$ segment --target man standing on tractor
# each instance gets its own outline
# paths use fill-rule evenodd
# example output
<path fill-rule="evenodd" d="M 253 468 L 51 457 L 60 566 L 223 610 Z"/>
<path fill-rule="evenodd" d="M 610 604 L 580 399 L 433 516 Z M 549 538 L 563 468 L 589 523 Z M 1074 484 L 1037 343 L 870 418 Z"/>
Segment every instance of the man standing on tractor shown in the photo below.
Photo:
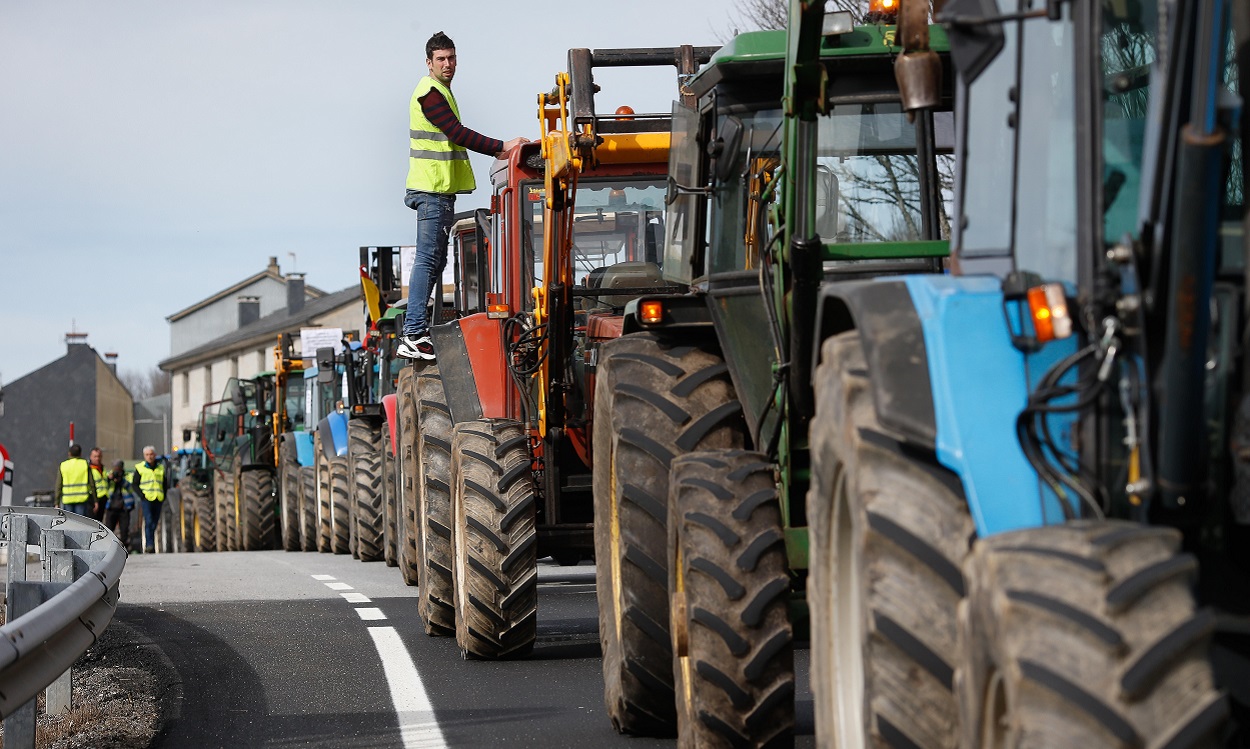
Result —
<path fill-rule="evenodd" d="M 426 307 L 432 291 L 440 282 L 446 263 L 449 232 L 454 219 L 455 194 L 473 192 L 475 181 L 467 150 L 498 156 L 527 140 L 519 137 L 506 142 L 484 136 L 463 126 L 460 121 L 458 106 L 450 88 L 458 64 L 454 42 L 440 30 L 426 42 L 427 74 L 418 83 L 410 101 L 410 155 L 405 204 L 417 212 L 415 260 L 409 278 L 409 292 L 403 335 L 396 350 L 399 357 L 432 361 L 436 357 L 428 333 L 429 323 Z"/>
<path fill-rule="evenodd" d="M 143 448 L 144 461 L 137 465 L 131 479 L 131 485 L 136 491 L 141 502 L 144 525 L 144 553 L 155 553 L 155 532 L 163 506 L 167 484 L 167 478 L 164 465 L 157 462 L 155 447 L 149 445 Z"/>
<path fill-rule="evenodd" d="M 56 500 L 64 510 L 89 517 L 97 498 L 95 484 L 91 480 L 89 467 L 87 461 L 81 457 L 82 445 L 70 444 L 68 458 L 59 465 L 55 494 Z"/>
<path fill-rule="evenodd" d="M 102 519 L 104 512 L 105 499 L 108 494 L 107 474 L 104 468 L 102 460 L 102 450 L 98 447 L 94 447 L 90 450 L 88 463 L 90 479 L 95 486 L 96 501 L 92 508 L 91 516 L 98 521 Z"/>

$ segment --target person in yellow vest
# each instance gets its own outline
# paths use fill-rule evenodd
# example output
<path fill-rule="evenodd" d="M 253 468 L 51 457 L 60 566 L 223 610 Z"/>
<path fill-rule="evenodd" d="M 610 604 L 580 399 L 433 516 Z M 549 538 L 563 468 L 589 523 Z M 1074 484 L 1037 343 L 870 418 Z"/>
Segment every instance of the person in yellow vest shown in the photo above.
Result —
<path fill-rule="evenodd" d="M 94 446 L 89 452 L 89 457 L 88 461 L 90 477 L 95 486 L 96 500 L 92 515 L 97 521 L 101 521 L 104 513 L 105 500 L 109 493 L 108 472 L 103 465 L 102 449 Z"/>
<path fill-rule="evenodd" d="M 68 458 L 59 465 L 55 493 L 56 502 L 66 511 L 91 517 L 97 499 L 95 484 L 91 480 L 88 462 L 81 456 L 82 448 L 79 444 L 72 444 L 69 449 Z"/>
<path fill-rule="evenodd" d="M 506 142 L 482 135 L 462 126 L 457 102 L 451 91 L 451 83 L 456 71 L 457 59 L 454 42 L 440 30 L 427 41 L 425 50 L 428 74 L 419 81 L 410 100 L 410 149 L 405 204 L 417 212 L 416 225 L 415 261 L 409 275 L 409 291 L 403 333 L 397 349 L 398 357 L 431 360 L 436 357 L 428 334 L 429 324 L 426 306 L 433 290 L 440 285 L 447 258 L 449 232 L 453 222 L 455 195 L 475 190 L 475 182 L 468 151 L 499 157 L 528 140 L 519 137 Z"/>
<path fill-rule="evenodd" d="M 155 448 L 149 445 L 143 448 L 143 461 L 137 465 L 131 479 L 131 485 L 140 500 L 143 518 L 144 553 L 155 553 L 155 532 L 164 504 L 165 494 L 168 488 L 164 464 L 157 461 Z"/>

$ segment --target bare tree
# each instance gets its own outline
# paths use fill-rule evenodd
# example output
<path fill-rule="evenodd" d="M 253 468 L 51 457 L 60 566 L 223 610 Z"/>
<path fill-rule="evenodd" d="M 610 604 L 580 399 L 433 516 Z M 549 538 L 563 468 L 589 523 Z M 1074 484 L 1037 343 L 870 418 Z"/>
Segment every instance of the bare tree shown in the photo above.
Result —
<path fill-rule="evenodd" d="M 124 370 L 119 374 L 119 378 L 135 400 L 139 400 L 154 396 L 168 394 L 171 390 L 170 374 L 154 366 L 146 370 L 138 370 L 132 369 Z"/>
<path fill-rule="evenodd" d="M 785 29 L 787 25 L 788 8 L 789 4 L 788 0 L 738 0 L 735 4 L 736 13 L 730 16 L 730 22 L 736 25 L 723 35 L 723 41 L 728 41 L 736 33 L 742 31 L 776 29 Z M 850 11 L 856 24 L 861 23 L 868 9 L 868 0 L 826 0 L 826 10 Z"/>

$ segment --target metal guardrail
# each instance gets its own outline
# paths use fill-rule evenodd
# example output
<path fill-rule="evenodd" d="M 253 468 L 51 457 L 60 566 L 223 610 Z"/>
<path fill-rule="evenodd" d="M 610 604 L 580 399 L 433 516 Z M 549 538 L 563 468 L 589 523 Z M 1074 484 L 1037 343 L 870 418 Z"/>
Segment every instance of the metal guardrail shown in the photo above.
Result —
<path fill-rule="evenodd" d="M 118 600 L 118 584 L 128 555 L 114 535 L 93 519 L 51 508 L 0 507 L 0 541 L 6 542 L 9 553 L 6 623 L 0 627 L 0 716 L 5 718 L 6 746 L 10 745 L 10 725 L 25 705 L 29 709 L 31 738 L 33 742 L 34 697 L 42 690 L 49 687 L 49 712 L 53 706 L 52 684 L 66 680 L 56 702 L 69 706 L 68 669 L 104 631 L 113 617 Z M 26 547 L 40 545 L 43 581 L 26 581 Z"/>

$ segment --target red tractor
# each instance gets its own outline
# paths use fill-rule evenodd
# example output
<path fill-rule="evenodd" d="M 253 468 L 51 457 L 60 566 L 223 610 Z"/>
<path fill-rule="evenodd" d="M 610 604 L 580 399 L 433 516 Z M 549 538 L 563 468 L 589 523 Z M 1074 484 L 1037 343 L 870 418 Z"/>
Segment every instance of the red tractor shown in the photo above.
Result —
<path fill-rule="evenodd" d="M 672 289 L 661 278 L 670 114 L 635 114 L 626 108 L 604 116 L 594 111 L 595 67 L 674 66 L 682 77 L 693 72 L 716 48 L 683 48 L 569 51 L 569 72 L 557 75 L 555 89 L 539 96 L 543 141 L 521 146 L 493 165 L 490 213 L 464 229 L 458 243 L 459 282 L 456 296 L 469 314 L 431 330 L 437 362 L 406 368 L 400 375 L 398 393 L 399 484 L 402 508 L 401 555 L 413 561 L 419 580 L 419 609 L 428 634 L 455 634 L 463 652 L 485 658 L 515 657 L 530 652 L 536 636 L 537 559 L 550 556 L 559 564 L 573 564 L 593 554 L 593 508 L 590 464 L 594 376 L 599 344 L 620 336 L 624 304 L 642 294 Z"/>

